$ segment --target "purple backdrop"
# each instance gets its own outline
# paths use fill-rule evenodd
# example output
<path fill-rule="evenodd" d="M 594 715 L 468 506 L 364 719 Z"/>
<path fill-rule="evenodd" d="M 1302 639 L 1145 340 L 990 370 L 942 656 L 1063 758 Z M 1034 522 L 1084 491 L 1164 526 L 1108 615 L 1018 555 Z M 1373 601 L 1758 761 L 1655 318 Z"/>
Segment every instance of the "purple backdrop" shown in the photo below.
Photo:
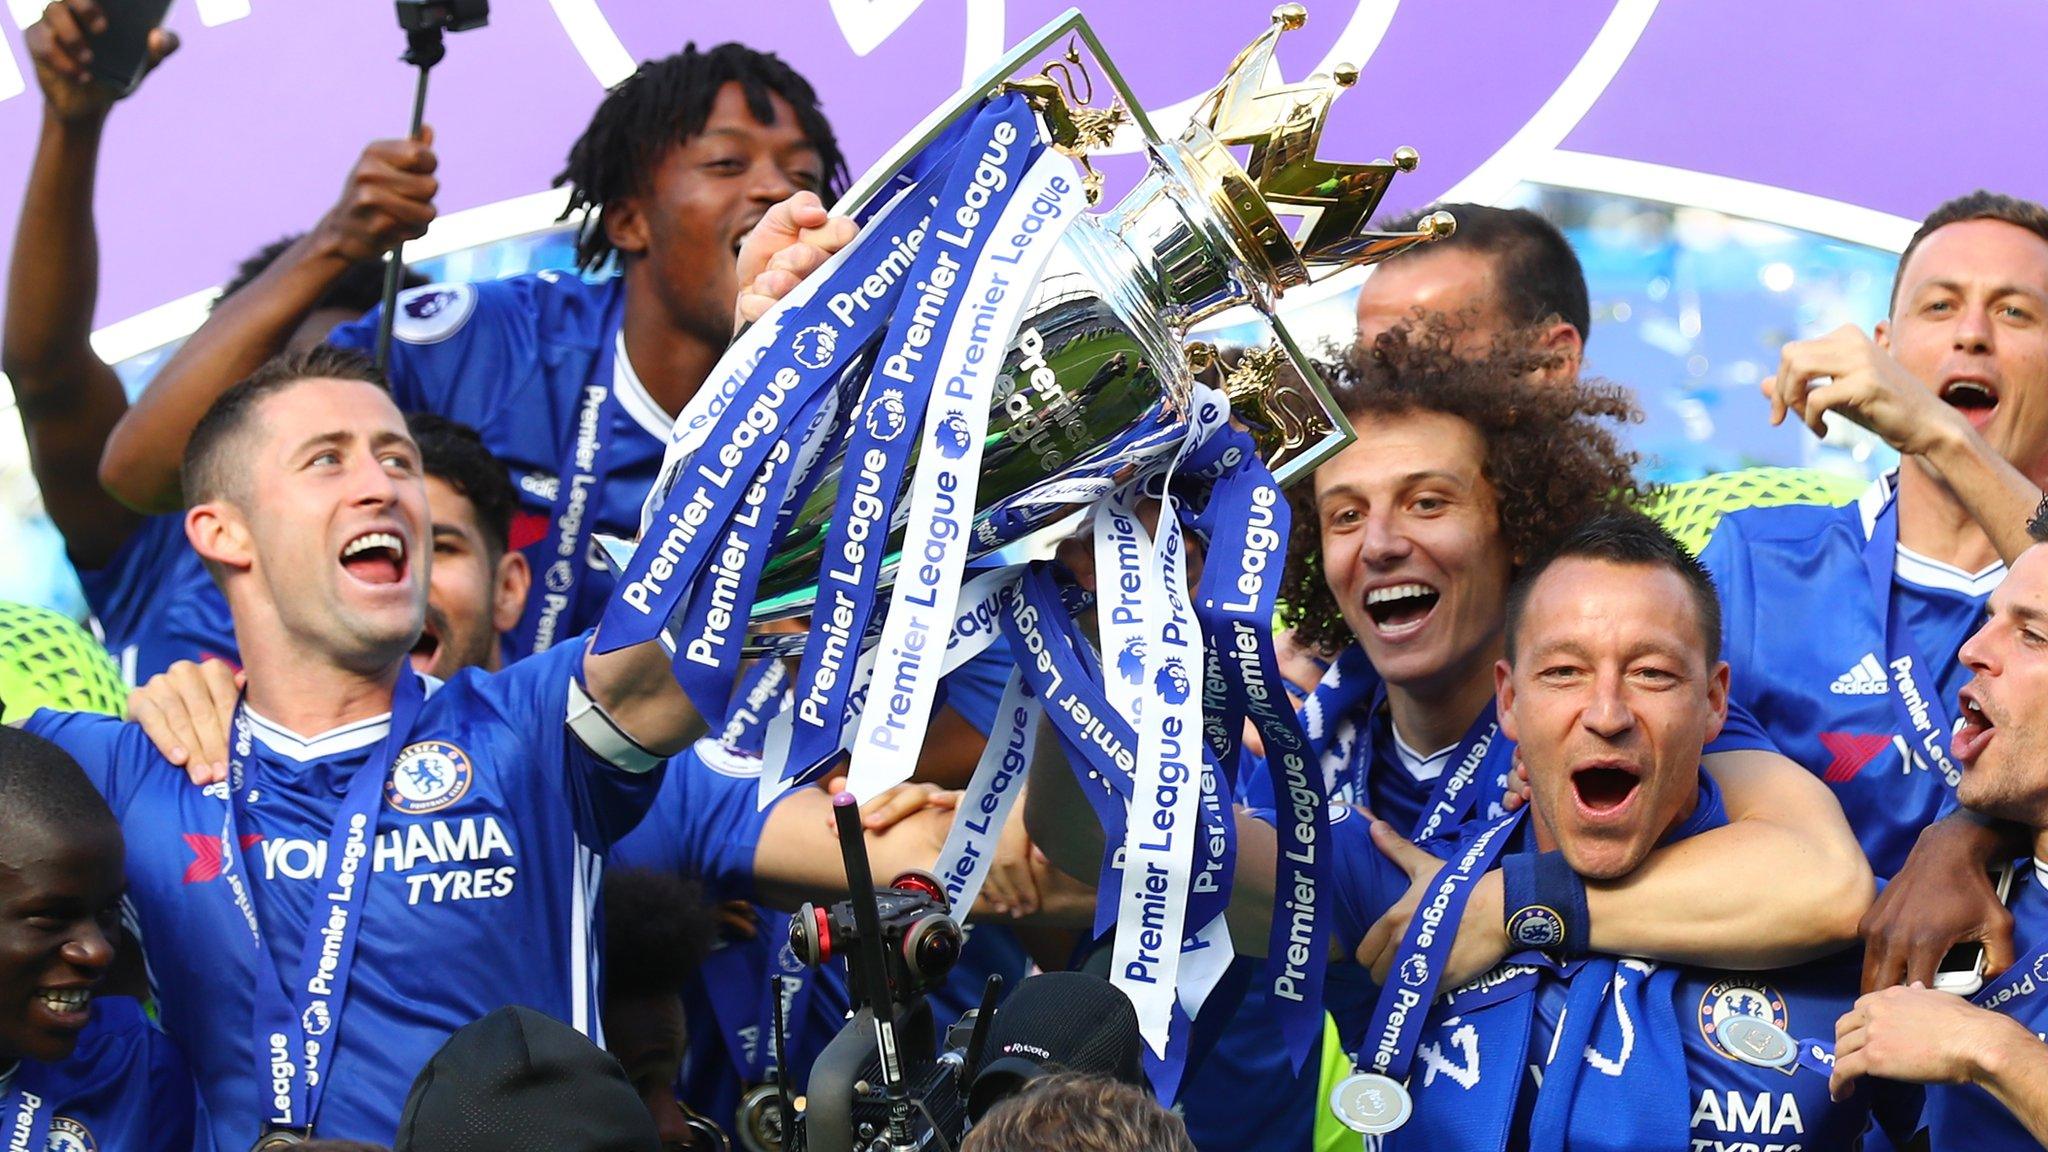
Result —
<path fill-rule="evenodd" d="M 2042 105 L 2048 82 L 2030 57 L 2048 38 L 2048 11 L 1988 0 L 1962 0 L 1939 6 L 1701 0 L 1544 5 L 1484 0 L 1322 0 L 1282 57 L 1291 77 L 1316 65 L 1347 26 L 1386 24 L 1357 89 L 1340 102 L 1324 150 L 1334 158 L 1369 159 L 1405 142 L 1422 151 L 1423 170 L 1397 183 L 1390 206 L 1419 204 L 1458 184 L 1543 108 L 1607 26 L 1609 34 L 1582 70 L 1591 108 L 1558 113 L 1518 163 L 1558 148 L 1742 179 L 1909 218 L 1950 193 L 1983 184 L 2041 196 L 2043 159 L 2028 110 Z M 206 27 L 198 0 L 180 0 L 171 20 L 185 47 L 116 117 L 108 136 L 99 207 L 106 263 L 99 320 L 103 325 L 218 282 L 245 252 L 318 216 L 365 139 L 402 130 L 410 88 L 389 3 L 252 0 L 251 14 Z M 605 46 L 641 58 L 732 37 L 781 52 L 816 82 L 858 170 L 957 87 L 970 57 L 977 66 L 1060 11 L 1056 0 L 974 0 L 986 27 L 978 37 L 960 0 L 780 0 L 710 4 L 686 0 L 499 0 L 489 28 L 456 37 L 435 79 L 430 109 L 443 162 L 445 213 L 542 190 L 600 95 Z M 1093 24 L 1147 106 L 1157 108 L 1195 96 L 1265 20 L 1267 0 L 1099 1 L 1086 5 Z M 0 220 L 13 221 L 40 114 L 18 28 L 0 14 L 0 94 L 18 69 L 26 90 L 0 100 Z M 1917 82 L 1933 68 L 1968 71 L 1969 92 L 1945 81 L 1936 97 Z M 849 42 L 880 41 L 862 58 Z"/>

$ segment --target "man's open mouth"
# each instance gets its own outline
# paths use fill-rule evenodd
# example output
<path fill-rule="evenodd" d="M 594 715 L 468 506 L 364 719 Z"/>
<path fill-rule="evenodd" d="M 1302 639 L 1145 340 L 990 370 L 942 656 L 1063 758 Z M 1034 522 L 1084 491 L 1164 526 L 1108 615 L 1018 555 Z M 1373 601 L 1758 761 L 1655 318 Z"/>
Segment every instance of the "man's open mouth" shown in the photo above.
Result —
<path fill-rule="evenodd" d="M 1950 751 L 1953 757 L 1966 766 L 1981 756 L 1995 734 L 1997 724 L 1983 709 L 1973 690 L 1967 686 L 1960 695 L 1960 724 L 1951 741 Z"/>
<path fill-rule="evenodd" d="M 1598 763 L 1574 769 L 1570 777 L 1576 800 L 1583 810 L 1598 815 L 1610 814 L 1626 806 L 1638 789 L 1641 777 L 1633 767 L 1614 763 Z"/>
<path fill-rule="evenodd" d="M 366 584 L 385 585 L 398 583 L 406 575 L 406 551 L 402 538 L 389 531 L 369 531 L 351 539 L 342 549 L 340 561 L 345 570 L 356 579 Z"/>
<path fill-rule="evenodd" d="M 411 649 L 410 660 L 415 670 L 424 673 L 429 672 L 432 668 L 442 642 L 440 631 L 430 611 L 419 637 Z"/>
<path fill-rule="evenodd" d="M 1406 582 L 1367 590 L 1365 601 L 1366 611 L 1377 631 L 1390 638 L 1407 635 L 1420 628 L 1440 601 L 1441 595 L 1436 589 L 1419 582 Z"/>
<path fill-rule="evenodd" d="M 1987 381 L 1968 378 L 1958 378 L 1950 381 L 1943 386 L 1939 395 L 1944 402 L 1962 411 L 1975 422 L 1982 422 L 1998 406 L 1999 396 L 1995 387 Z"/>

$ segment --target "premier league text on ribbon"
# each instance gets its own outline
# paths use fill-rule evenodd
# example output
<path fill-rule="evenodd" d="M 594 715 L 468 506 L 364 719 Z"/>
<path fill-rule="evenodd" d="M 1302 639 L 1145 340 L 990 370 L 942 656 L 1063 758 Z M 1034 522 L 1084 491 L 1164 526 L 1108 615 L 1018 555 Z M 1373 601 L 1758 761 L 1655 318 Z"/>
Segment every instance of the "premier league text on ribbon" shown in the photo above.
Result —
<path fill-rule="evenodd" d="M 1016 196 L 1007 203 L 969 276 L 967 301 L 974 313 L 970 323 L 953 325 L 938 365 L 943 382 L 926 417 L 922 452 L 914 475 L 909 523 L 881 647 L 896 662 L 887 691 L 870 694 L 848 779 L 855 794 L 872 795 L 909 777 L 910 757 L 922 739 L 939 677 L 935 665 L 940 648 L 931 634 L 950 623 L 965 561 L 993 381 L 1029 293 L 1060 232 L 1079 214 L 1082 198 L 1069 160 L 1047 151 L 1033 162 Z M 942 244 L 976 245 L 973 228 L 982 218 L 964 205 L 955 212 L 955 230 L 937 229 Z M 997 123 L 984 164 L 1007 157 L 997 152 L 1009 121 Z M 965 199 L 971 203 L 982 184 L 980 167 Z"/>

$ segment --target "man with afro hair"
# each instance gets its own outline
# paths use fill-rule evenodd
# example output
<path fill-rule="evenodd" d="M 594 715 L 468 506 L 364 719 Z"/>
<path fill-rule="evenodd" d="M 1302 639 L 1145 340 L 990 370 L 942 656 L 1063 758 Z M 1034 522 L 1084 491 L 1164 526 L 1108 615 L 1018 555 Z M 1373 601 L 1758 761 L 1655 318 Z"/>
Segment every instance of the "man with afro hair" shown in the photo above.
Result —
<path fill-rule="evenodd" d="M 845 164 L 810 84 L 776 56 L 731 43 L 648 61 L 606 95 L 555 181 L 569 192 L 564 218 L 576 217 L 577 272 L 544 271 L 492 282 L 431 284 L 400 296 L 388 371 L 395 399 L 403 410 L 435 412 L 473 426 L 509 468 L 522 504 L 513 535 L 547 594 L 534 596 L 509 640 L 509 659 L 542 649 L 595 623 L 613 583 L 590 543 L 595 533 L 632 537 L 675 419 L 696 397 L 734 332 L 736 299 L 765 275 L 766 298 L 781 294 L 852 235 L 851 222 L 829 221 L 821 203 L 845 181 Z M 175 466 L 190 431 L 212 400 L 275 352 L 344 268 L 422 234 L 435 215 L 436 162 L 431 129 L 417 139 L 373 142 L 350 174 L 340 200 L 318 224 L 216 312 L 164 369 L 115 430 L 102 463 L 102 478 L 116 495 L 140 509 L 169 509 L 181 503 Z M 331 333 L 335 345 L 366 352 L 376 343 L 380 310 Z"/>

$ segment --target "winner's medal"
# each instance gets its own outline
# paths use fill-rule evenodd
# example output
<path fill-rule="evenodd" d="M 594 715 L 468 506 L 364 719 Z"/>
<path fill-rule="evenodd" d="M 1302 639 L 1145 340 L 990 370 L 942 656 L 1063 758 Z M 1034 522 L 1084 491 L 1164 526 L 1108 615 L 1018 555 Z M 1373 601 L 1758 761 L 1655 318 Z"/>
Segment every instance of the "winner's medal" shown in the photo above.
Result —
<path fill-rule="evenodd" d="M 1500 855 L 1526 812 L 1526 807 L 1491 824 L 1471 838 L 1439 874 L 1422 906 L 1439 908 L 1442 913 L 1432 925 L 1417 915 L 1407 926 L 1394 964 L 1376 1003 L 1363 1041 L 1354 1051 L 1373 1054 L 1368 1068 L 1355 1071 L 1335 1086 L 1328 1101 L 1333 1116 L 1350 1129 L 1368 1135 L 1384 1135 L 1402 1127 L 1412 1116 L 1413 1100 L 1402 1082 L 1406 1079 L 1474 885 Z"/>
<path fill-rule="evenodd" d="M 1786 1031 L 1767 1019 L 1746 1015 L 1732 1015 L 1715 1024 L 1715 1038 L 1725 1050 L 1740 1061 L 1759 1067 L 1787 1070 L 1796 1065 L 1823 1076 L 1832 1076 L 1834 1062 L 1833 1044 L 1825 1038 L 1796 1040 Z"/>
<path fill-rule="evenodd" d="M 1402 1127 L 1412 1115 L 1412 1098 L 1401 1083 L 1388 1076 L 1377 1073 L 1356 1072 L 1339 1082 L 1332 1091 L 1329 1103 L 1333 1115 L 1348 1128 L 1366 1135 L 1385 1135 Z"/>
<path fill-rule="evenodd" d="M 1742 1062 L 1764 1068 L 1787 1068 L 1798 1060 L 1799 1045 L 1790 1034 L 1764 1018 L 1743 1014 L 1725 1017 L 1715 1025 L 1716 1037 L 1724 1048 Z"/>
<path fill-rule="evenodd" d="M 313 1135 L 311 1128 L 285 1128 L 267 1124 L 264 1131 L 252 1147 L 252 1152 L 281 1152 L 285 1149 L 310 1141 Z"/>

